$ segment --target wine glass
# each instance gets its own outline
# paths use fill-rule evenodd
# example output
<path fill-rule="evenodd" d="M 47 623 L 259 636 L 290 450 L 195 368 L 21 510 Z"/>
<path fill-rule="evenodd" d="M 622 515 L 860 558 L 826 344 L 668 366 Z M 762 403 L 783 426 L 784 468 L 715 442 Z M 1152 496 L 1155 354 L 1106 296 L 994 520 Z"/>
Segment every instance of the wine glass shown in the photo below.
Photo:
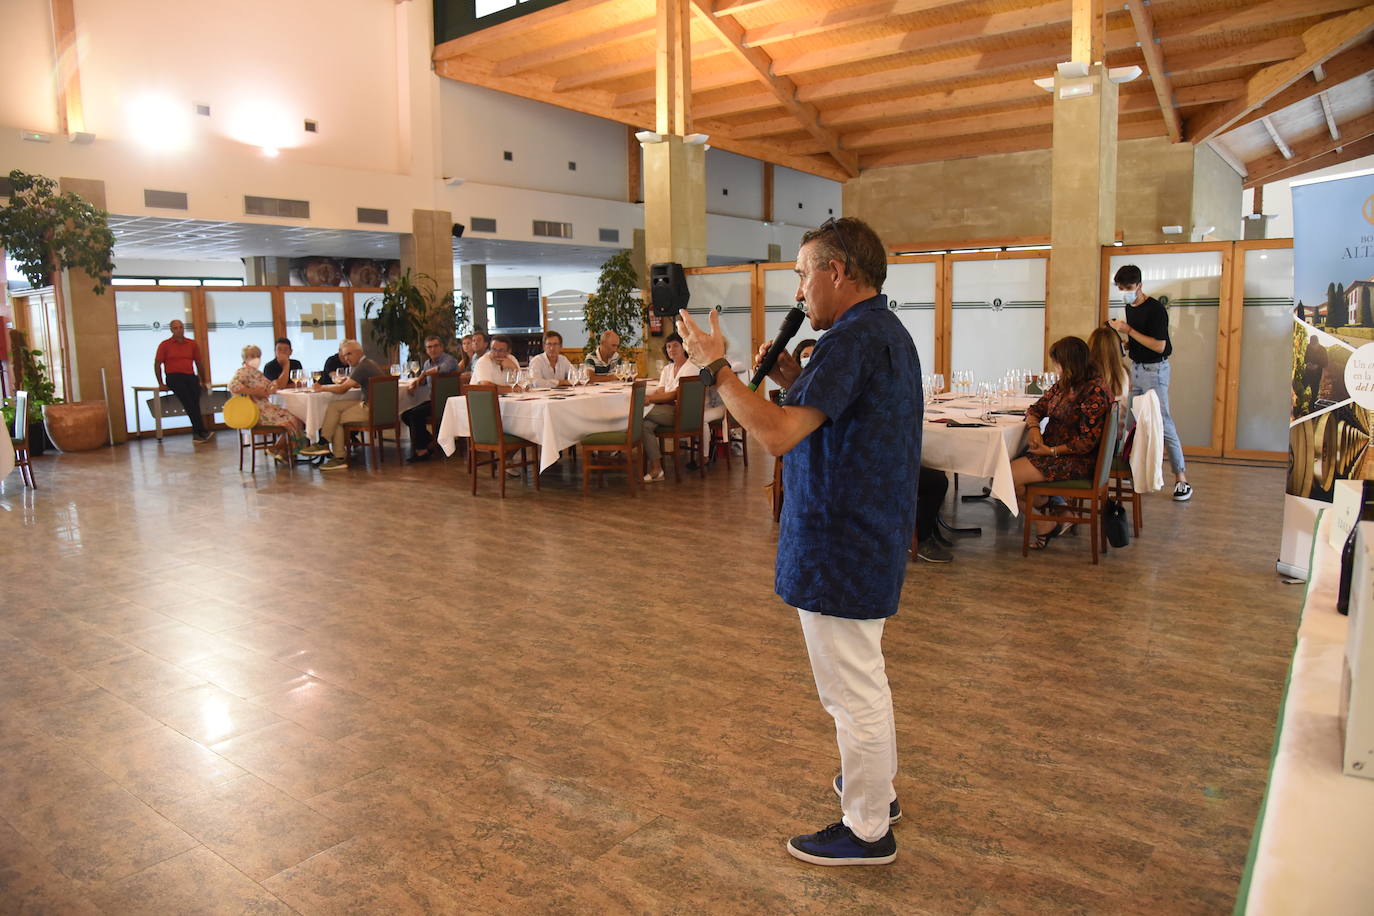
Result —
<path fill-rule="evenodd" d="M 943 373 L 934 373 L 931 377 L 931 389 L 933 394 L 938 394 L 943 392 L 945 383 L 945 379 Z"/>
<path fill-rule="evenodd" d="M 321 371 L 315 370 L 311 372 L 310 376 L 313 384 L 319 384 L 323 374 Z"/>
<path fill-rule="evenodd" d="M 348 371 L 342 368 L 338 368 L 333 371 L 333 376 L 335 384 L 341 384 L 348 376 Z"/>
<path fill-rule="evenodd" d="M 412 378 L 418 375 L 420 368 L 420 362 L 411 359 L 408 364 L 409 374 Z"/>

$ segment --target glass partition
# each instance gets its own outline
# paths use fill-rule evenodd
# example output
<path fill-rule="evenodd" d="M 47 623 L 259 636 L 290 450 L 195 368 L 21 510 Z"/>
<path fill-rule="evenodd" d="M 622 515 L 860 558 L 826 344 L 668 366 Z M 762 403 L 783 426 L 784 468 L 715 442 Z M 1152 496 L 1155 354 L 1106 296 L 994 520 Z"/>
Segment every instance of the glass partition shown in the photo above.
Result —
<path fill-rule="evenodd" d="M 1182 250 L 1178 251 L 1115 254 L 1110 259 L 1107 275 L 1110 280 L 1121 265 L 1134 264 L 1141 269 L 1144 292 L 1162 301 L 1169 313 L 1170 336 L 1173 349 L 1170 359 L 1170 409 L 1182 443 L 1186 447 L 1212 449 L 1220 319 L 1222 252 L 1217 250 Z M 1116 319 L 1124 318 L 1124 307 L 1113 284 L 1108 286 L 1112 295 L 1109 315 Z"/>
<path fill-rule="evenodd" d="M 1291 383 L 1289 368 L 1291 359 L 1294 298 L 1293 250 L 1289 249 L 1254 249 L 1236 252 L 1243 257 L 1243 300 L 1241 306 L 1241 355 L 1239 363 L 1239 385 L 1234 448 L 1285 453 L 1289 442 L 1289 416 L 1291 408 Z"/>
<path fill-rule="evenodd" d="M 204 294 L 208 331 L 207 335 L 211 381 L 217 384 L 226 384 L 242 363 L 241 349 L 248 344 L 257 345 L 262 351 L 264 364 L 272 358 L 274 335 L 272 296 L 271 291 L 215 289 L 207 289 Z"/>
<path fill-rule="evenodd" d="M 1047 259 L 1043 257 L 1009 258 L 1004 256 L 995 260 L 971 259 L 951 260 L 951 371 L 970 370 L 978 381 L 993 381 L 1010 369 L 1042 369 L 1045 349 L 1045 308 Z"/>
<path fill-rule="evenodd" d="M 129 389 L 125 401 L 127 430 L 131 432 L 138 428 L 151 431 L 155 424 L 149 405 L 152 392 L 132 392 L 133 386 L 154 386 L 156 382 L 153 365 L 158 345 L 170 336 L 168 325 L 174 318 L 185 322 L 187 337 L 198 338 L 202 336 L 194 325 L 190 290 L 135 290 L 112 287 L 116 310 L 121 368 L 124 384 Z M 170 416 L 163 419 L 163 428 L 189 427 L 189 419 L 184 416 Z"/>
<path fill-rule="evenodd" d="M 287 291 L 283 295 L 286 335 L 292 342 L 294 358 L 298 360 L 306 371 L 320 371 L 329 357 L 337 353 L 340 344 L 346 335 L 343 293 L 330 291 Z M 265 348 L 264 363 L 272 358 L 271 349 Z"/>
<path fill-rule="evenodd" d="M 887 271 L 887 278 L 884 288 L 891 308 L 911 336 L 917 348 L 922 372 L 928 374 L 936 371 L 935 337 L 936 319 L 936 274 L 940 264 L 934 261 L 909 263 L 889 263 Z"/>
<path fill-rule="evenodd" d="M 721 328 L 729 343 L 728 355 L 731 360 L 752 363 L 752 311 L 751 304 L 753 269 L 747 268 L 742 270 L 707 273 L 687 273 L 686 278 L 690 293 L 689 308 L 694 314 L 705 314 L 705 309 L 718 309 Z M 665 336 L 668 323 L 665 318 Z"/>

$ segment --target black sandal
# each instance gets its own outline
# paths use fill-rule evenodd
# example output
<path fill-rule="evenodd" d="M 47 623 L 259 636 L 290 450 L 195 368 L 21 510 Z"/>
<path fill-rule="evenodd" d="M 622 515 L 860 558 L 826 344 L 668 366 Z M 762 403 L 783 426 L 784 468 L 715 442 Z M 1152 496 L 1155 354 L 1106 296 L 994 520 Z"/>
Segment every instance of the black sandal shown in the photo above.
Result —
<path fill-rule="evenodd" d="M 1049 531 L 1045 533 L 1037 535 L 1031 547 L 1036 550 L 1043 550 L 1047 548 L 1052 540 L 1064 534 L 1070 526 L 1063 523 L 1059 523 Z"/>

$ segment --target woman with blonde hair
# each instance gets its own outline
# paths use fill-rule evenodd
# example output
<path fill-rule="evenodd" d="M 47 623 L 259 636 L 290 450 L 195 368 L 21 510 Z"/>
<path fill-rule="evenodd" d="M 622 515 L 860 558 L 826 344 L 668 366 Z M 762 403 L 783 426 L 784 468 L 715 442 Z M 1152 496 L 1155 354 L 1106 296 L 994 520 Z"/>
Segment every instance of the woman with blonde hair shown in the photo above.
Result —
<path fill-rule="evenodd" d="M 299 438 L 302 445 L 303 422 L 285 409 L 270 402 L 269 397 L 279 389 L 279 383 L 287 379 L 288 373 L 283 372 L 276 381 L 270 381 L 260 372 L 261 350 L 258 346 L 249 344 L 241 350 L 243 364 L 234 374 L 228 385 L 231 394 L 249 396 L 259 408 L 260 424 L 281 427 L 286 431 L 268 451 L 277 463 L 288 463 L 292 439 Z"/>

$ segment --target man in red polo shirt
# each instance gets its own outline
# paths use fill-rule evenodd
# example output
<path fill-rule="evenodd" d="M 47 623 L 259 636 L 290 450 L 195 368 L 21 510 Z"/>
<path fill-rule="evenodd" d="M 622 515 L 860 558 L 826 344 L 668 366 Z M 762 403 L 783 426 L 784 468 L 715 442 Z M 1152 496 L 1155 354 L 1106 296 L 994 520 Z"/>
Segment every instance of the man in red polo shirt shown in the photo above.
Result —
<path fill-rule="evenodd" d="M 156 352 L 154 369 L 159 387 L 173 391 L 183 406 L 192 425 L 194 442 L 199 443 L 209 442 L 214 432 L 207 430 L 201 413 L 200 396 L 202 387 L 208 388 L 208 381 L 202 381 L 202 364 L 197 343 L 193 340 L 186 338 L 184 324 L 181 320 L 174 320 L 168 325 L 172 336 L 162 342 Z"/>

